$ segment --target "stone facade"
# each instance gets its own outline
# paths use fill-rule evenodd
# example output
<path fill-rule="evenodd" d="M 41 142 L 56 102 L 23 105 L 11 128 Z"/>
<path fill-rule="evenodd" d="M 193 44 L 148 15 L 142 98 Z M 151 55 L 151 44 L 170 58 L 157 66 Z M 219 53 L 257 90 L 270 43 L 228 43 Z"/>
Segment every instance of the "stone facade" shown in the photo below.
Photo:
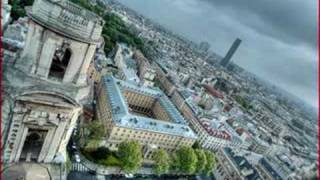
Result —
<path fill-rule="evenodd" d="M 32 92 L 34 93 L 29 93 L 18 96 L 15 100 L 11 123 L 10 124 L 10 129 L 7 140 L 8 146 L 5 151 L 6 159 L 10 162 L 26 161 L 47 162 L 52 162 L 57 154 L 59 153 L 63 154 L 71 134 L 72 128 L 74 126 L 81 109 L 80 105 L 70 99 L 69 102 L 66 102 L 67 98 L 55 93 L 48 94 L 48 92 Z M 33 135 L 37 140 L 39 142 L 34 142 L 30 139 Z M 56 105 L 51 105 L 53 101 Z"/>
<path fill-rule="evenodd" d="M 189 106 L 191 105 L 187 103 L 187 99 L 185 99 L 181 93 L 177 90 L 175 90 L 172 94 L 171 99 L 177 108 L 188 122 L 189 122 L 190 126 L 198 136 L 198 141 L 201 147 L 207 149 L 211 150 L 216 151 L 221 148 L 226 147 L 231 147 L 235 149 L 243 148 L 244 146 L 241 142 L 237 141 L 235 137 L 233 135 L 232 137 L 227 133 L 220 131 L 222 130 L 214 129 L 210 128 L 210 125 L 205 125 L 209 122 L 207 120 L 207 122 L 203 119 L 199 119 L 196 112 Z"/>
<path fill-rule="evenodd" d="M 62 51 L 64 48 L 69 49 L 72 55 L 69 61 L 68 67 L 65 72 L 62 82 L 65 83 L 84 84 L 86 79 L 87 74 L 87 70 L 89 66 L 95 52 L 96 46 L 95 44 L 84 43 L 79 41 L 62 36 L 32 21 L 30 21 L 28 34 L 27 35 L 26 45 L 22 54 L 21 62 L 18 62 L 22 69 L 37 75 L 43 78 L 50 78 L 49 71 L 53 57 L 55 56 L 55 53 L 60 47 Z"/>
<path fill-rule="evenodd" d="M 155 66 L 156 74 L 156 81 L 160 84 L 158 84 L 163 91 L 170 97 L 176 89 L 175 83 L 171 80 L 167 72 L 161 68 L 162 67 L 158 65 L 160 64 L 154 63 L 153 64 L 154 68 Z"/>
<path fill-rule="evenodd" d="M 142 81 L 142 85 L 146 87 L 153 87 L 154 85 L 154 81 L 156 76 L 156 72 L 155 70 L 148 61 L 143 55 L 140 51 L 136 51 L 133 55 L 133 58 L 137 61 L 138 65 L 138 71 L 139 77 Z"/>
<path fill-rule="evenodd" d="M 1 22 L 2 30 L 3 32 L 6 28 L 10 20 L 10 15 L 11 7 L 8 3 L 8 0 L 2 0 L 1 3 Z"/>
<path fill-rule="evenodd" d="M 82 114 L 83 105 L 90 102 L 89 94 L 92 94 L 92 83 L 88 82 L 87 71 L 95 52 L 104 22 L 96 15 L 68 1 L 36 0 L 31 9 L 28 9 L 28 15 L 30 19 L 28 23 L 28 31 L 24 48 L 21 56 L 14 64 L 4 68 L 3 76 L 4 90 L 7 95 L 2 102 L 5 111 L 2 115 L 2 125 L 5 125 L 6 129 L 2 129 L 3 137 L 5 137 L 2 142 L 4 161 L 8 163 L 26 161 L 45 163 L 62 162 L 66 161 L 66 146 L 69 140 L 78 118 Z"/>
<path fill-rule="evenodd" d="M 97 118 L 105 125 L 107 133 L 104 145 L 112 150 L 116 150 L 121 142 L 128 140 L 134 140 L 139 142 L 143 147 L 144 158 L 152 158 L 153 149 L 162 148 L 170 152 L 171 152 L 183 146 L 192 146 L 197 139 L 197 137 L 191 129 L 189 128 L 184 119 L 168 98 L 158 89 L 152 89 L 122 81 L 110 76 L 104 76 L 97 88 L 97 106 L 96 110 Z"/>

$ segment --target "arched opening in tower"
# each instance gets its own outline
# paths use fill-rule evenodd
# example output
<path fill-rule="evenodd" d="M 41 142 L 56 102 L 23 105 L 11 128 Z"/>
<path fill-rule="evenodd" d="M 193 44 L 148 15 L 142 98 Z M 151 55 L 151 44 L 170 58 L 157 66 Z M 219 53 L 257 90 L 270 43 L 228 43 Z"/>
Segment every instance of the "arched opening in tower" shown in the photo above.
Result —
<path fill-rule="evenodd" d="M 20 157 L 19 161 L 37 161 L 39 156 L 45 139 L 47 132 L 47 130 L 41 130 L 33 129 L 29 129 L 24 144 Z"/>
<path fill-rule="evenodd" d="M 53 58 L 50 69 L 49 73 L 49 77 L 58 80 L 62 81 L 67 68 L 72 54 L 70 49 L 68 47 L 63 54 L 60 49 L 56 50 L 56 51 Z"/>

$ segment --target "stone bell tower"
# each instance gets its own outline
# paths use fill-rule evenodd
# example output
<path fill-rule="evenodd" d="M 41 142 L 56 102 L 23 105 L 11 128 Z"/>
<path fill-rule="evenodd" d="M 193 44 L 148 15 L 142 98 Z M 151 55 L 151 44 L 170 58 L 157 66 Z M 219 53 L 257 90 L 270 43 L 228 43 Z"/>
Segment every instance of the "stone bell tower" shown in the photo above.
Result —
<path fill-rule="evenodd" d="M 25 46 L 20 58 L 15 61 L 13 66 L 4 67 L 3 77 L 5 96 L 2 103 L 4 108 L 2 116 L 2 124 L 6 126 L 2 130 L 4 138 L 2 144 L 3 150 L 3 158 L 6 163 L 27 161 L 30 162 L 51 163 L 62 159 L 65 160 L 66 150 L 66 146 L 70 138 L 73 129 L 79 116 L 82 112 L 82 105 L 87 102 L 91 87 L 88 82 L 87 75 L 87 70 L 92 60 L 98 43 L 100 39 L 104 21 L 98 16 L 68 1 L 40 0 L 35 0 L 33 6 L 27 9 L 27 13 L 29 18 L 29 23 Z"/>

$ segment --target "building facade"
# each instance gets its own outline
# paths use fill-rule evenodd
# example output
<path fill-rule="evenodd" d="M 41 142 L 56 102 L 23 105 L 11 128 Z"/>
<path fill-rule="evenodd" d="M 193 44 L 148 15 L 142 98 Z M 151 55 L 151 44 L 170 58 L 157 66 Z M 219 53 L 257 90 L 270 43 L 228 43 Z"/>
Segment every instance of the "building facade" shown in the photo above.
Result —
<path fill-rule="evenodd" d="M 228 132 L 224 130 L 220 130 L 218 127 L 214 128 L 210 124 L 214 122 L 212 122 L 207 120 L 201 119 L 198 118 L 198 113 L 195 111 L 193 109 L 185 98 L 182 93 L 178 91 L 174 91 L 171 98 L 173 102 L 181 113 L 187 120 L 190 125 L 190 126 L 198 136 L 198 139 L 199 143 L 203 148 L 212 150 L 216 151 L 220 148 L 227 147 L 232 147 L 240 149 L 240 148 L 244 148 L 243 143 L 240 138 L 239 138 Z"/>
<path fill-rule="evenodd" d="M 4 68 L 3 78 L 4 90 L 7 95 L 2 102 L 3 107 L 6 109 L 2 115 L 2 124 L 5 124 L 6 129 L 2 129 L 4 138 L 2 144 L 4 161 L 7 163 L 27 161 L 42 163 L 66 162 L 66 146 L 72 133 L 73 129 L 80 114 L 82 114 L 82 106 L 90 100 L 89 96 L 91 88 L 87 81 L 87 69 L 92 59 L 102 30 L 103 20 L 96 15 L 68 1 L 39 0 L 35 0 L 33 6 L 26 11 L 30 19 L 28 23 L 28 31 L 25 44 L 21 58 L 17 59 L 14 64 Z"/>
<path fill-rule="evenodd" d="M 110 75 L 104 77 L 97 90 L 98 101 L 97 102 L 97 115 L 99 120 L 105 125 L 107 130 L 106 143 L 105 145 L 111 149 L 117 149 L 118 144 L 126 140 L 136 140 L 144 146 L 145 157 L 147 158 L 151 156 L 150 147 L 157 148 L 161 148 L 172 151 L 182 146 L 192 146 L 198 137 L 194 133 L 188 126 L 184 119 L 168 98 L 158 89 L 151 89 L 140 86 L 116 79 Z"/>
<path fill-rule="evenodd" d="M 156 77 L 156 72 L 154 68 L 152 67 L 148 61 L 140 51 L 136 51 L 133 55 L 133 57 L 137 62 L 138 66 L 138 70 L 139 78 L 140 78 L 142 82 L 141 82 L 143 86 L 148 87 L 153 87 L 154 85 L 154 81 Z"/>
<path fill-rule="evenodd" d="M 8 0 L 2 0 L 1 3 L 1 22 L 2 30 L 3 32 L 6 28 L 10 20 L 10 15 L 11 7 L 8 3 Z"/>
<path fill-rule="evenodd" d="M 263 179 L 268 180 L 278 180 L 287 179 L 282 177 L 281 176 L 278 171 L 273 168 L 271 164 L 266 158 L 261 158 L 263 159 L 260 159 L 258 164 L 256 166 L 257 169 L 263 178 Z"/>
<path fill-rule="evenodd" d="M 156 81 L 158 82 L 158 86 L 169 96 L 173 95 L 172 94 L 176 89 L 175 83 L 173 82 L 172 81 L 169 76 L 167 71 L 161 67 L 158 63 L 154 63 L 153 66 L 155 67 L 156 73 Z"/>
<path fill-rule="evenodd" d="M 221 148 L 217 153 L 217 163 L 218 165 L 215 171 L 214 170 L 214 175 L 216 179 L 231 180 L 262 180 L 261 176 L 260 175 L 253 165 L 249 163 L 247 159 L 243 157 L 238 155 L 229 148 Z"/>

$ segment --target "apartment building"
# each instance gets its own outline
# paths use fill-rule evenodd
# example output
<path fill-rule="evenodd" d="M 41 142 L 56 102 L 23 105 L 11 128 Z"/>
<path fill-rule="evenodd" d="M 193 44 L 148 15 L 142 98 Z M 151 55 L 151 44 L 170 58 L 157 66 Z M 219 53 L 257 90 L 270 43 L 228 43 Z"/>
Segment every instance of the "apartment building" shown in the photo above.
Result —
<path fill-rule="evenodd" d="M 189 127 L 184 119 L 166 95 L 161 90 L 154 88 L 152 89 L 133 84 L 117 79 L 110 75 L 108 75 L 103 77 L 97 89 L 97 96 L 99 97 L 97 103 L 97 115 L 99 120 L 103 122 L 107 130 L 105 145 L 111 149 L 117 149 L 118 144 L 126 140 L 135 140 L 139 142 L 143 145 L 145 157 L 149 159 L 152 155 L 152 149 L 161 148 L 172 151 L 182 146 L 192 146 L 197 138 L 196 134 Z"/>

